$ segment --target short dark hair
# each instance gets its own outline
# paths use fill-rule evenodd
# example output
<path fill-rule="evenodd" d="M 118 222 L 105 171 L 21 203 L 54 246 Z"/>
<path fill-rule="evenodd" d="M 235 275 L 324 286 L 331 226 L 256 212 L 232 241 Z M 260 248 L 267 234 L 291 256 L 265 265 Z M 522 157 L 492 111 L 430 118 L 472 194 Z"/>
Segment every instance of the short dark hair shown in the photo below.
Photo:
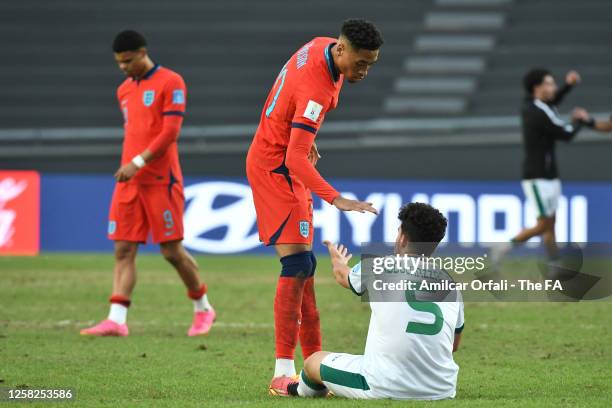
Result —
<path fill-rule="evenodd" d="M 378 50 L 384 42 L 381 34 L 374 24 L 364 19 L 348 19 L 343 22 L 341 30 L 341 34 L 348 39 L 352 46 L 356 49 Z"/>
<path fill-rule="evenodd" d="M 410 242 L 418 245 L 418 252 L 428 256 L 434 251 L 438 244 L 444 237 L 447 225 L 447 221 L 440 211 L 430 205 L 423 203 L 416 202 L 406 204 L 400 209 L 398 217 L 401 222 L 401 230 L 408 238 Z"/>
<path fill-rule="evenodd" d="M 542 68 L 532 68 L 527 72 L 523 78 L 523 85 L 526 92 L 531 96 L 535 87 L 541 85 L 547 75 L 551 75 L 551 73 L 548 69 Z"/>
<path fill-rule="evenodd" d="M 113 42 L 112 48 L 115 53 L 119 53 L 127 51 L 135 51 L 147 46 L 146 40 L 142 34 L 136 31 L 132 30 L 125 30 L 117 34 Z"/>

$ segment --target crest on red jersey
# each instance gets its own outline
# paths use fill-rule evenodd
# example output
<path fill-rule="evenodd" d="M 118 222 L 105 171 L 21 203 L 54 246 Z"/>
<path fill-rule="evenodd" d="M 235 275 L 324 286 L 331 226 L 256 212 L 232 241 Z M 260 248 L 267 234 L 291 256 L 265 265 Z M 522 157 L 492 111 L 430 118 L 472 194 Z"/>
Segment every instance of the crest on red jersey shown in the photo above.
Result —
<path fill-rule="evenodd" d="M 153 90 L 147 90 L 143 92 L 143 104 L 148 107 L 152 105 L 154 101 L 155 95 L 155 91 Z"/>
<path fill-rule="evenodd" d="M 309 234 L 310 225 L 308 221 L 300 221 L 299 224 L 299 228 L 300 236 L 301 234 L 304 238 L 308 238 Z"/>

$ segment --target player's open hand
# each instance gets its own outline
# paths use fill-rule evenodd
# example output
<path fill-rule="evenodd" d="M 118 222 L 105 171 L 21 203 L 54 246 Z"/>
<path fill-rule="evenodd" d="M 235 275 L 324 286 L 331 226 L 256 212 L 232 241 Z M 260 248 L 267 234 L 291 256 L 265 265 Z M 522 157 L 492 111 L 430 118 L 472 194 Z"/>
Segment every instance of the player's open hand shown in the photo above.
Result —
<path fill-rule="evenodd" d="M 374 208 L 372 203 L 368 202 L 364 202 L 357 200 L 348 199 L 341 196 L 338 196 L 332 203 L 337 209 L 344 211 L 356 211 L 362 213 L 366 212 L 370 212 L 374 214 L 378 214 L 378 209 Z"/>
<path fill-rule="evenodd" d="M 137 173 L 139 169 L 136 165 L 131 162 L 129 162 L 118 169 L 114 176 L 117 182 L 126 182 L 130 180 Z"/>
<path fill-rule="evenodd" d="M 571 86 L 578 84 L 581 80 L 580 74 L 576 71 L 574 70 L 570 70 L 566 75 L 566 83 L 569 85 L 573 85 Z"/>
<path fill-rule="evenodd" d="M 349 253 L 347 248 L 341 244 L 334 244 L 327 240 L 322 243 L 327 246 L 331 259 L 333 265 L 348 265 L 349 260 L 352 258 L 352 254 Z"/>
<path fill-rule="evenodd" d="M 321 156 L 319 153 L 316 143 L 313 142 L 308 157 L 308 159 L 314 167 L 317 163 Z"/>
<path fill-rule="evenodd" d="M 327 240 L 323 242 L 327 247 L 330 255 L 333 273 L 336 280 L 340 285 L 346 288 L 349 288 L 349 280 L 350 268 L 348 265 L 348 261 L 352 258 L 352 254 L 349 253 L 347 248 L 340 244 L 334 244 Z"/>

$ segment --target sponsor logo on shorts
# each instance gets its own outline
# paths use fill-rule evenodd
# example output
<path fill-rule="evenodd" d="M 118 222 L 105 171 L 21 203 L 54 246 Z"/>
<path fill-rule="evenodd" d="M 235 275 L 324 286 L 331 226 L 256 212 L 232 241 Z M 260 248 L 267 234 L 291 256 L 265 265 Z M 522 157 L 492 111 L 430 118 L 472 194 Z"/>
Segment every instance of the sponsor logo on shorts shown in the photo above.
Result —
<path fill-rule="evenodd" d="M 109 221 L 108 226 L 108 234 L 111 235 L 115 233 L 116 231 L 116 221 Z"/>
<path fill-rule="evenodd" d="M 155 91 L 153 90 L 145 90 L 143 94 L 143 104 L 147 107 L 151 106 L 153 104 L 155 97 Z"/>
<path fill-rule="evenodd" d="M 300 235 L 304 237 L 304 238 L 308 238 L 310 226 L 308 221 L 300 221 L 299 224 L 299 229 Z"/>

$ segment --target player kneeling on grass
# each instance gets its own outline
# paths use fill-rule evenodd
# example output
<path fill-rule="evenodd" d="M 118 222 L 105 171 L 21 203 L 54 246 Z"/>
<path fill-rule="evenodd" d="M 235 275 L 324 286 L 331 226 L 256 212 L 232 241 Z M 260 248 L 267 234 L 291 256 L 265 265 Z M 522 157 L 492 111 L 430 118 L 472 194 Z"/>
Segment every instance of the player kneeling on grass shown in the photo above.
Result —
<path fill-rule="evenodd" d="M 322 351 L 314 353 L 306 360 L 298 381 L 290 377 L 278 377 L 272 385 L 279 396 L 324 397 L 331 391 L 336 396 L 359 399 L 410 399 L 433 400 L 455 397 L 458 368 L 451 354 L 457 350 L 464 322 L 463 302 L 412 302 L 370 301 L 371 316 L 364 356 Z M 424 255 L 429 256 L 444 236 L 447 222 L 440 212 L 427 204 L 412 202 L 401 209 L 399 215 L 401 222 L 395 245 L 396 255 L 419 256 L 424 250 L 414 250 L 412 243 L 431 243 Z M 361 275 L 361 262 L 351 269 L 348 265 L 351 255 L 344 246 L 326 242 L 331 258 L 333 272 L 338 283 L 361 296 L 365 290 Z"/>

